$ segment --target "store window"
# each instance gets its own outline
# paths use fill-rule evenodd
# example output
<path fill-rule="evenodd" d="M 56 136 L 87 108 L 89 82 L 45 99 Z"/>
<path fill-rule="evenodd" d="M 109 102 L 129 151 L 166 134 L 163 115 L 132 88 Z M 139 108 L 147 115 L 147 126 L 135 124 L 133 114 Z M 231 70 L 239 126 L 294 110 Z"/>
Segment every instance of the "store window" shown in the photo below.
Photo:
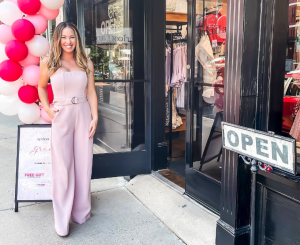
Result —
<path fill-rule="evenodd" d="M 192 166 L 195 169 L 219 181 L 221 180 L 221 164 L 222 142 L 221 123 L 223 119 L 225 72 L 225 56 L 226 34 L 227 12 L 227 0 L 198 0 L 192 1 L 196 14 L 187 11 L 188 7 L 187 1 L 181 0 L 166 0 L 166 104 L 166 141 L 168 145 L 169 153 L 168 158 L 169 162 L 168 166 L 171 171 L 184 178 L 185 176 L 186 145 L 192 144 L 193 159 Z M 192 106 L 193 110 L 193 119 L 187 118 L 187 98 L 191 98 L 188 88 L 190 81 L 194 86 Z M 193 68 L 189 67 L 187 54 L 190 48 L 195 50 L 195 65 Z M 192 139 L 189 139 L 186 133 L 188 120 L 192 120 L 193 130 Z M 194 37 L 189 34 L 188 14 L 193 18 Z M 189 46 L 189 42 L 191 37 L 195 39 L 195 47 Z M 189 78 L 189 73 L 194 74 L 193 78 Z M 169 172 L 165 174 L 172 175 Z"/>
<path fill-rule="evenodd" d="M 225 69 L 225 56 L 226 36 L 227 14 L 227 0 L 196 0 L 195 37 L 195 67 L 194 80 L 195 84 L 194 93 L 194 116 L 193 125 L 194 129 L 193 140 L 193 167 L 203 173 L 221 182 L 221 164 L 222 142 L 221 123 L 223 120 L 224 98 L 224 86 L 226 82 Z"/>
<path fill-rule="evenodd" d="M 283 114 L 282 127 L 283 133 L 288 134 L 300 142 L 300 113 L 299 109 L 300 103 L 300 58 L 299 54 L 300 50 L 300 24 L 299 20 L 300 12 L 300 0 L 289 0 L 289 8 L 288 21 L 289 27 L 286 50 L 286 55 L 285 72 L 286 72 L 284 84 Z"/>
<path fill-rule="evenodd" d="M 95 146 L 94 153 L 101 153 L 124 152 L 144 149 L 145 136 L 144 103 L 144 12 L 143 1 L 133 0 L 100 0 L 96 1 L 88 0 L 84 2 L 85 47 L 88 58 L 93 61 L 95 70 L 94 74 L 98 103 L 99 120 L 97 130 L 94 139 Z"/>

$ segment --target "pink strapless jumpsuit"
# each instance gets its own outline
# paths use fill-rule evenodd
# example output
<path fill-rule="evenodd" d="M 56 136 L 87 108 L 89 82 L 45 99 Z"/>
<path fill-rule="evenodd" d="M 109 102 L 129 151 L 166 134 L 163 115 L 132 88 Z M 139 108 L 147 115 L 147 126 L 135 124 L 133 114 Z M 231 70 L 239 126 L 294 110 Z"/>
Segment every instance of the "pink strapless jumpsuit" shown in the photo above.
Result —
<path fill-rule="evenodd" d="M 89 127 L 92 119 L 91 110 L 86 98 L 87 76 L 85 72 L 81 71 L 65 72 L 54 74 L 50 78 L 54 95 L 54 108 L 58 109 L 52 121 L 51 151 L 52 157 L 52 186 L 53 204 L 56 232 L 63 237 L 69 233 L 69 222 L 70 218 L 75 222 L 81 224 L 90 218 L 91 204 L 90 185 L 91 181 L 93 150 L 93 139 L 89 139 Z"/>

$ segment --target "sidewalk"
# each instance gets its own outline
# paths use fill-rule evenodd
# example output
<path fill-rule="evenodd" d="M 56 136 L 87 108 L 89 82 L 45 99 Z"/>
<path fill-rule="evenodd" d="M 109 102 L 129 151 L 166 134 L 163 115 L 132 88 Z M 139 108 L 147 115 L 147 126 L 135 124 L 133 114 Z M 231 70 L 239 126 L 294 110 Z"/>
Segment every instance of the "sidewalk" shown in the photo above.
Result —
<path fill-rule="evenodd" d="M 19 122 L 18 117 L 6 117 L 0 114 L 0 167 L 2 171 L 0 189 L 0 244 L 31 244 L 103 244 L 107 245 L 122 244 L 153 244 L 157 245 L 198 244 L 214 244 L 217 217 L 200 206 L 163 183 L 152 175 L 137 176 L 128 183 L 123 177 L 96 180 L 92 180 L 92 218 L 82 225 L 71 222 L 69 236 L 62 238 L 57 235 L 54 229 L 54 225 L 52 203 L 19 203 L 19 213 L 14 212 L 15 165 L 17 142 L 17 126 Z"/>

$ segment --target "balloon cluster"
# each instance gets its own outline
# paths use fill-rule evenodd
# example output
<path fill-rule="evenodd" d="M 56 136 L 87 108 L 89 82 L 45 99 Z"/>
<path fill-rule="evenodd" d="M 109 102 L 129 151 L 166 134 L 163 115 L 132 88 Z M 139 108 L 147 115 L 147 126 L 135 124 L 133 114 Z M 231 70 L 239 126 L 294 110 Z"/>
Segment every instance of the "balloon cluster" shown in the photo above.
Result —
<path fill-rule="evenodd" d="M 25 124 L 44 123 L 51 123 L 51 120 L 43 108 L 38 105 L 40 100 L 38 95 L 39 67 L 40 57 L 45 56 L 49 52 L 50 46 L 49 42 L 41 34 L 46 31 L 48 24 L 48 20 L 53 20 L 58 16 L 60 7 L 64 4 L 64 0 L 6 0 L 0 3 L 0 20 L 2 23 L 0 26 L 0 113 L 10 116 L 18 114 L 20 120 Z M 49 103 L 53 103 L 53 93 L 50 83 L 47 87 Z"/>

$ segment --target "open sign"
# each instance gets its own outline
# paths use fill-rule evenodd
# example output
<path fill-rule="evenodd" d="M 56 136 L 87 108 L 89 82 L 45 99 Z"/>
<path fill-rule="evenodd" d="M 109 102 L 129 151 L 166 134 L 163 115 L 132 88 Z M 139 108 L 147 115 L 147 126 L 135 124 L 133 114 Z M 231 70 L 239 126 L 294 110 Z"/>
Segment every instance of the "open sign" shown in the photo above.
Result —
<path fill-rule="evenodd" d="M 252 129 L 243 127 L 236 125 L 223 122 L 222 121 L 223 144 L 224 148 L 249 157 L 270 165 L 290 173 L 296 174 L 296 140 L 294 139 L 283 137 Z"/>

